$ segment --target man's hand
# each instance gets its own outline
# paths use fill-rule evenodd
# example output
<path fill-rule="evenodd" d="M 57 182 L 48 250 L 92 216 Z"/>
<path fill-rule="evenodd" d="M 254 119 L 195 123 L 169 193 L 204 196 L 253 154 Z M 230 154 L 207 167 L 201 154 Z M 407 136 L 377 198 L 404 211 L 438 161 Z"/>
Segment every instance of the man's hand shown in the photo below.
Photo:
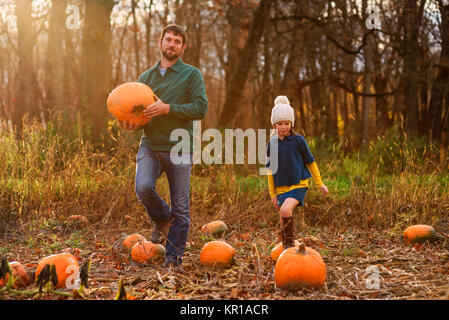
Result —
<path fill-rule="evenodd" d="M 158 99 L 155 102 L 144 109 L 143 113 L 146 118 L 150 118 L 161 115 L 170 113 L 169 112 L 169 104 L 166 104 L 161 100 L 156 97 L 154 98 Z"/>
<path fill-rule="evenodd" d="M 328 193 L 328 187 L 325 185 L 323 185 L 318 189 L 322 192 L 323 196 L 326 196 Z"/>
<path fill-rule="evenodd" d="M 137 124 L 134 124 L 125 120 L 124 121 L 118 120 L 118 123 L 120 127 L 124 129 L 129 130 L 135 131 L 141 129 L 141 126 Z"/>

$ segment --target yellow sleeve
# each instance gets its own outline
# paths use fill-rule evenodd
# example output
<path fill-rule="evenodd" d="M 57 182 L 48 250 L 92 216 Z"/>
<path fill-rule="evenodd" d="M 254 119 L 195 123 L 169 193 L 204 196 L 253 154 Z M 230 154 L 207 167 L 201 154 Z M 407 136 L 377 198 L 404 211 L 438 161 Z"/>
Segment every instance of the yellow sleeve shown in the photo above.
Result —
<path fill-rule="evenodd" d="M 306 164 L 307 167 L 310 171 L 318 188 L 325 184 L 322 181 L 318 167 L 316 163 L 316 161 L 313 162 L 309 164 Z"/>
<path fill-rule="evenodd" d="M 267 176 L 269 191 L 271 199 L 272 198 L 276 196 L 274 181 L 273 176 L 271 170 L 269 170 L 267 171 L 269 172 Z"/>

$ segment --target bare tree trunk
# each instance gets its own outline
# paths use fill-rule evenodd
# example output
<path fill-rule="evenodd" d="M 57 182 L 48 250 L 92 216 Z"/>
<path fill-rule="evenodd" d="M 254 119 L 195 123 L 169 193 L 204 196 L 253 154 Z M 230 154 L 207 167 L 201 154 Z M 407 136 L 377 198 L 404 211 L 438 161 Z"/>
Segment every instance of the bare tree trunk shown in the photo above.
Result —
<path fill-rule="evenodd" d="M 190 36 L 187 44 L 187 48 L 184 54 L 183 58 L 185 62 L 194 66 L 200 68 L 200 62 L 202 42 L 202 22 L 201 7 L 198 6 L 198 2 L 194 0 L 184 0 L 182 7 L 183 12 L 180 15 L 184 16 L 182 20 L 186 26 L 187 31 Z"/>
<path fill-rule="evenodd" d="M 330 43 L 326 43 L 323 50 L 325 53 L 323 57 L 321 57 L 321 66 L 323 78 L 322 86 L 321 99 L 323 110 L 322 118 L 324 119 L 324 133 L 329 137 L 338 138 L 337 122 L 337 118 L 336 107 L 333 102 L 333 89 L 334 91 L 332 76 L 332 67 L 333 61 L 332 56 L 332 48 Z"/>
<path fill-rule="evenodd" d="M 4 52 L 4 50 L 0 50 L 0 132 L 1 130 L 1 124 L 2 118 L 5 118 L 6 116 L 5 110 L 6 106 L 6 101 L 4 91 L 5 93 L 4 86 L 4 79 L 8 79 L 5 75 L 6 56 Z"/>
<path fill-rule="evenodd" d="M 322 115 L 324 111 L 322 97 L 322 81 L 317 81 L 310 84 L 310 96 L 312 108 L 312 119 L 311 123 L 312 127 L 311 135 L 317 135 L 319 131 L 318 125 L 322 124 Z"/>
<path fill-rule="evenodd" d="M 234 118 L 240 102 L 248 74 L 254 58 L 253 52 L 255 52 L 257 48 L 264 29 L 264 22 L 265 16 L 269 11 L 272 2 L 268 0 L 261 0 L 257 8 L 255 9 L 252 23 L 249 35 L 246 41 L 244 49 L 239 59 L 235 70 L 232 75 L 232 79 L 230 85 L 227 89 L 226 100 L 219 120 L 219 124 L 226 126 L 230 124 Z"/>
<path fill-rule="evenodd" d="M 49 121 L 50 114 L 54 111 L 62 108 L 63 100 L 64 58 L 63 51 L 65 23 L 65 9 L 67 4 L 66 0 L 53 1 L 50 15 L 48 43 L 45 59 L 45 91 L 44 114 L 45 121 Z"/>
<path fill-rule="evenodd" d="M 259 107 L 257 117 L 260 121 L 263 128 L 271 128 L 271 123 L 269 115 L 271 114 L 272 101 L 270 101 L 272 98 L 272 85 L 270 82 L 270 76 L 271 72 L 272 60 L 270 49 L 270 46 L 272 38 L 272 30 L 269 21 L 270 16 L 267 15 L 266 23 L 267 23 L 264 34 L 264 66 L 263 71 L 262 84 L 260 89 L 262 92 L 260 96 Z"/>
<path fill-rule="evenodd" d="M 372 104 L 372 97 L 366 96 L 362 96 L 362 130 L 361 135 L 362 143 L 367 143 L 370 139 L 370 116 Z M 372 75 L 372 65 L 370 55 L 369 57 L 370 53 L 364 51 L 365 61 L 365 69 L 363 79 L 363 93 L 371 93 Z"/>
<path fill-rule="evenodd" d="M 97 137 L 104 127 L 104 122 L 106 118 L 106 108 L 105 104 L 111 85 L 111 65 L 109 49 L 111 41 L 110 16 L 112 9 L 115 4 L 115 0 L 99 0 L 95 1 L 86 1 L 85 17 L 83 33 L 82 50 L 82 110 L 90 119 L 93 126 L 93 135 Z"/>
<path fill-rule="evenodd" d="M 291 104 L 295 109 L 299 108 L 300 103 L 299 98 L 298 91 L 301 89 L 299 85 L 299 81 L 300 61 L 297 56 L 300 48 L 300 43 L 297 39 L 293 38 L 290 44 L 290 47 L 288 59 L 284 72 L 284 78 L 281 85 L 281 90 L 278 92 L 281 94 L 287 95 Z"/>
<path fill-rule="evenodd" d="M 140 54 L 138 38 L 139 28 L 137 23 L 136 12 L 136 0 L 132 0 L 131 2 L 132 6 L 131 6 L 133 18 L 133 32 L 134 48 L 135 58 L 136 74 L 136 78 L 140 75 L 141 71 L 140 66 Z"/>
<path fill-rule="evenodd" d="M 146 58 L 147 66 L 151 66 L 151 51 L 152 41 L 151 37 L 152 27 L 152 22 L 151 17 L 152 19 L 152 14 L 153 0 L 150 0 L 150 2 L 147 8 L 148 8 L 147 15 L 145 20 L 146 32 Z"/>
<path fill-rule="evenodd" d="M 360 132 L 361 128 L 360 109 L 360 95 L 354 92 L 353 97 L 354 116 L 354 118 L 355 118 L 353 122 L 354 124 L 354 128 L 356 132 Z"/>
<path fill-rule="evenodd" d="M 230 3 L 226 14 L 226 18 L 230 28 L 229 35 L 227 41 L 227 54 L 225 66 L 225 71 L 226 89 L 231 85 L 232 76 L 236 68 L 239 57 L 245 45 L 245 42 L 248 36 L 250 21 L 250 17 L 246 13 L 247 11 L 242 6 L 247 2 L 243 1 L 235 2 Z"/>
<path fill-rule="evenodd" d="M 430 111 L 426 123 L 427 130 L 431 132 L 432 138 L 438 141 L 441 137 L 443 122 L 443 107 L 444 101 L 448 99 L 449 87 L 449 5 L 444 5 L 443 1 L 439 0 L 439 7 L 441 15 L 441 21 L 440 32 L 442 41 L 441 45 L 442 49 L 441 49 L 437 75 L 432 88 L 430 106 L 429 105 Z"/>
<path fill-rule="evenodd" d="M 130 12 L 127 17 L 126 20 L 122 33 L 120 40 L 119 50 L 117 59 L 116 68 L 115 66 L 116 73 L 114 83 L 114 87 L 118 85 L 122 81 L 121 77 L 122 69 L 122 58 L 124 41 L 127 31 L 127 23 L 132 13 Z"/>
<path fill-rule="evenodd" d="M 65 43 L 64 67 L 63 76 L 64 74 L 63 86 L 63 104 L 66 108 L 69 106 L 74 109 L 79 106 L 81 101 L 80 94 L 82 86 L 81 85 L 81 65 L 76 48 L 74 46 L 72 37 L 74 32 L 66 28 L 64 30 Z M 71 113 L 72 119 L 76 119 L 77 114 Z"/>
<path fill-rule="evenodd" d="M 349 108 L 348 93 L 345 91 L 343 91 L 342 94 L 342 104 L 340 110 L 341 111 L 344 125 L 343 128 L 343 135 L 346 136 L 347 130 L 348 132 L 349 122 Z"/>
<path fill-rule="evenodd" d="M 373 74 L 372 50 L 375 50 L 371 44 L 371 40 L 368 35 L 368 37 L 366 44 L 363 50 L 364 62 L 363 87 L 363 93 L 371 93 L 371 89 Z M 367 143 L 370 139 L 370 131 L 371 123 L 370 118 L 372 103 L 373 98 L 366 95 L 362 97 L 362 125 L 361 140 L 362 144 Z M 363 21 L 367 20 L 367 0 L 363 0 L 362 7 L 362 13 Z"/>
<path fill-rule="evenodd" d="M 186 12 L 186 7 L 187 1 L 181 0 L 181 2 L 180 4 L 180 0 L 176 0 L 174 5 L 175 17 L 175 23 L 179 25 L 184 26 L 185 22 Z"/>
<path fill-rule="evenodd" d="M 39 119 L 40 108 L 36 103 L 38 100 L 38 89 L 35 71 L 33 65 L 33 55 L 32 57 L 33 48 L 36 42 L 36 36 L 32 24 L 31 9 L 32 0 L 16 0 L 17 32 L 18 54 L 19 62 L 18 77 L 17 102 L 14 114 L 14 125 L 17 126 L 18 132 L 20 135 L 22 131 L 22 118 L 26 115 L 33 119 Z"/>
<path fill-rule="evenodd" d="M 8 57 L 6 69 L 6 71 L 8 78 L 7 91 L 6 95 L 7 107 L 5 111 L 12 128 L 14 124 L 14 109 L 16 106 L 16 97 L 15 99 L 17 88 L 17 74 L 15 70 L 10 57 Z"/>
<path fill-rule="evenodd" d="M 404 73 L 403 73 L 405 84 L 405 101 L 407 113 L 406 118 L 407 130 L 411 132 L 417 132 L 419 128 L 418 125 L 418 79 L 419 75 L 417 70 L 419 45 L 418 41 L 419 35 L 420 17 L 417 5 L 416 0 L 405 0 L 404 13 Z M 422 5 L 425 0 L 421 0 Z"/>
<path fill-rule="evenodd" d="M 169 7 L 170 7 L 169 0 L 164 0 L 164 13 L 162 23 L 162 27 L 165 27 L 168 23 Z"/>

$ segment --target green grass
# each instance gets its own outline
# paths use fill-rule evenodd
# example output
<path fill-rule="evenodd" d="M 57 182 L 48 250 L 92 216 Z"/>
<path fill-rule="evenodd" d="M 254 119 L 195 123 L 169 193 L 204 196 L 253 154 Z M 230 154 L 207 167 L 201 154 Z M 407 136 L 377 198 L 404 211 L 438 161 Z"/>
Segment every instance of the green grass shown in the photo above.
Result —
<path fill-rule="evenodd" d="M 79 125 L 68 126 L 56 121 L 48 124 L 47 129 L 38 124 L 25 126 L 24 139 L 19 139 L 12 133 L 3 130 L 0 139 L 0 224 L 13 221 L 32 222 L 36 215 L 44 218 L 44 228 L 50 230 L 71 214 L 89 214 L 93 222 L 101 220 L 110 210 L 112 219 L 143 210 L 134 192 L 135 158 L 140 138 L 137 133 L 120 130 L 112 121 L 109 126 L 109 136 L 95 139 L 89 136 L 89 130 Z M 306 138 L 317 161 L 323 180 L 330 190 L 329 196 L 324 199 L 311 183 L 306 202 L 328 213 L 322 223 L 344 224 L 349 223 L 367 227 L 400 226 L 416 222 L 435 223 L 443 219 L 449 203 L 449 173 L 446 158 L 440 161 L 438 149 L 431 143 L 422 138 L 402 138 L 393 129 L 389 135 L 375 140 L 363 149 L 351 152 L 343 148 L 341 143 L 325 141 L 320 138 Z M 276 223 L 269 198 L 266 177 L 258 174 L 258 165 L 206 165 L 202 164 L 193 167 L 191 182 L 192 204 L 196 223 L 201 224 L 212 217 L 232 219 L 264 228 Z M 164 175 L 157 185 L 163 198 L 168 201 L 168 184 Z M 81 246 L 83 241 L 73 238 L 70 243 Z M 349 207 L 352 212 L 351 218 L 345 215 Z"/>

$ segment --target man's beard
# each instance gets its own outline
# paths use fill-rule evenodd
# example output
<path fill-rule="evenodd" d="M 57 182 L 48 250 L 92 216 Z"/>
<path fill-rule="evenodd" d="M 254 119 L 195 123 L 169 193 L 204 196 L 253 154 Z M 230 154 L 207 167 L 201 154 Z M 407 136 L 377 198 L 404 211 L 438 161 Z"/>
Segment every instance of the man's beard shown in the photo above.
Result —
<path fill-rule="evenodd" d="M 179 53 L 174 50 L 171 51 L 174 53 L 168 54 L 167 50 L 163 51 L 162 49 L 162 53 L 164 57 L 168 60 L 172 61 L 177 59 L 181 54 L 181 52 L 179 52 Z"/>

